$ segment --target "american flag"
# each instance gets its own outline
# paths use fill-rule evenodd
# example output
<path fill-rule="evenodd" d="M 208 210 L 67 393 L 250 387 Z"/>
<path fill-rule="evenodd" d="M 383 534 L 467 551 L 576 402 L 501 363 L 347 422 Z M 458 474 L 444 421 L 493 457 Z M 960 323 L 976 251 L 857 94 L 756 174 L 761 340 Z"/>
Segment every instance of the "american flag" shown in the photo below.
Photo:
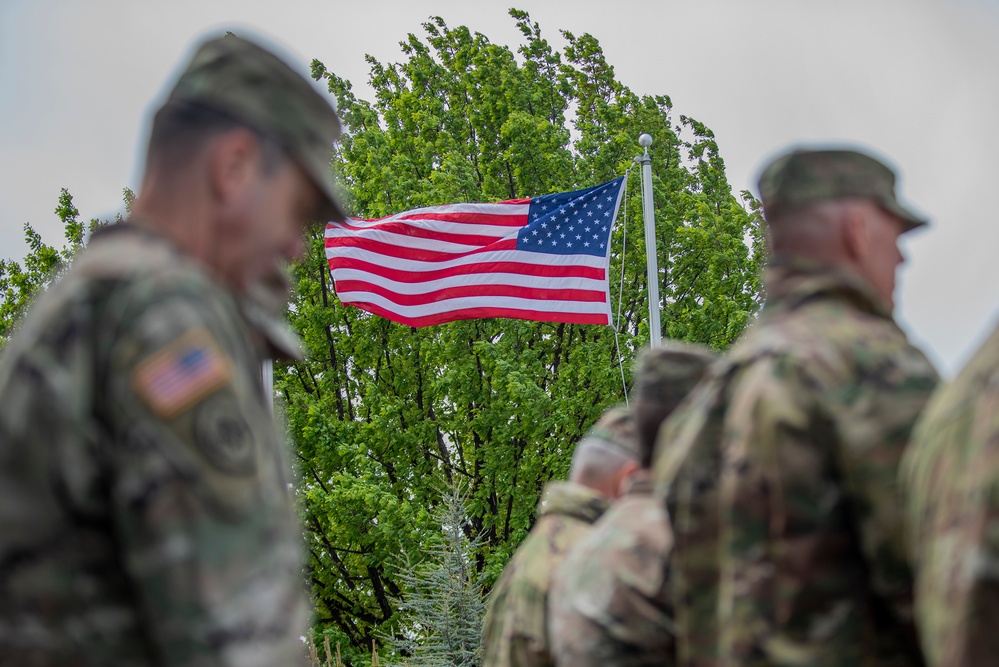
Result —
<path fill-rule="evenodd" d="M 499 317 L 585 324 L 609 324 L 611 317 L 608 274 L 610 233 L 624 192 L 626 176 L 588 189 L 492 203 L 468 203 L 420 208 L 373 220 L 352 219 L 327 225 L 325 234 L 326 252 L 339 300 L 405 325 L 420 327 L 462 319 Z"/>
<path fill-rule="evenodd" d="M 225 357 L 207 330 L 195 329 L 154 354 L 139 365 L 133 373 L 132 380 L 133 386 L 155 413 L 162 417 L 172 417 L 195 403 L 203 397 L 228 383 L 232 374 Z"/>

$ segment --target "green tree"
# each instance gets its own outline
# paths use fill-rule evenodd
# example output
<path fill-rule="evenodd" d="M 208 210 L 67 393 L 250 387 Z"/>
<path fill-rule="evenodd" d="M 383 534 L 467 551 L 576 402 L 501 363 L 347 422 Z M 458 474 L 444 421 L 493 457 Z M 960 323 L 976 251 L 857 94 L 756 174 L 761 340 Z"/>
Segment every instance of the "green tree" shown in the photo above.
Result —
<path fill-rule="evenodd" d="M 404 664 L 410 667 L 474 667 L 482 663 L 479 650 L 485 607 L 482 582 L 483 574 L 475 566 L 475 554 L 480 545 L 479 536 L 469 536 L 467 500 L 463 490 L 464 482 L 458 479 L 452 488 L 442 495 L 442 501 L 433 512 L 434 523 L 439 527 L 435 540 L 431 537 L 423 561 L 413 564 L 405 553 L 400 559 L 397 576 L 407 595 L 398 602 L 402 630 L 389 637 L 389 644 L 397 654 L 404 656 Z"/>
<path fill-rule="evenodd" d="M 319 631 L 363 650 L 382 628 L 398 627 L 398 603 L 409 587 L 388 565 L 402 553 L 415 561 L 439 530 L 431 516 L 440 500 L 435 490 L 462 479 L 468 486 L 469 533 L 484 537 L 474 562 L 491 584 L 530 527 L 543 483 L 566 474 L 573 444 L 606 407 L 624 397 L 613 328 L 505 320 L 469 320 L 421 329 L 403 326 L 340 304 L 329 276 L 321 237 L 315 237 L 308 258 L 296 267 L 297 297 L 289 317 L 308 347 L 308 360 L 279 367 L 275 377 L 300 461 L 302 512 L 308 530 L 309 574 L 317 602 Z M 732 193 L 714 136 L 704 125 L 684 115 L 676 123 L 668 96 L 638 96 L 616 79 L 595 38 L 564 33 L 566 49 L 557 52 L 525 12 L 510 11 L 524 38 L 516 52 L 464 27 L 450 28 L 438 17 L 425 22 L 423 38 L 411 34 L 402 44 L 404 61 L 387 65 L 369 57 L 374 101 L 358 100 L 348 82 L 313 60 L 312 76 L 325 81 L 336 100 L 346 129 L 333 163 L 356 215 L 375 218 L 418 206 L 530 196 L 591 186 L 619 176 L 633 164 L 639 132 L 649 132 L 657 139 L 652 152 L 664 335 L 725 349 L 739 334 L 759 304 L 760 218 L 757 204 L 745 193 L 746 206 Z M 627 248 L 621 219 L 614 235 L 612 259 L 614 306 L 620 289 L 619 350 L 626 366 L 649 337 L 638 177 L 627 193 Z"/>
<path fill-rule="evenodd" d="M 35 295 L 46 287 L 65 270 L 77 252 L 84 247 L 86 229 L 91 232 L 112 221 L 103 221 L 93 217 L 86 226 L 79 219 L 79 211 L 74 205 L 72 196 L 66 188 L 62 188 L 54 211 L 62 223 L 66 244 L 59 250 L 45 243 L 40 235 L 29 222 L 24 224 L 25 236 L 28 252 L 21 262 L 9 258 L 0 261 L 0 348 L 8 341 L 25 309 Z M 127 211 L 131 204 L 133 193 L 127 188 L 122 191 Z M 121 221 L 120 214 L 114 221 Z"/>

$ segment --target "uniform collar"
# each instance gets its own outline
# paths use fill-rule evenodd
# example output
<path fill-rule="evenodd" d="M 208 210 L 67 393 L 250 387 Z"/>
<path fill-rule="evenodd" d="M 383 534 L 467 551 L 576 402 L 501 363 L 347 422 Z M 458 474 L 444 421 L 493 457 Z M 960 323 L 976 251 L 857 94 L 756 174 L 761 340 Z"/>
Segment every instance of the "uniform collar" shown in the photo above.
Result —
<path fill-rule="evenodd" d="M 266 356 L 275 359 L 303 360 L 304 356 L 300 337 L 293 331 L 285 320 L 283 310 L 272 303 L 269 295 L 260 286 L 253 286 L 245 292 L 238 292 L 218 281 L 203 271 L 207 279 L 212 281 L 232 297 L 251 328 L 258 333 L 267 349 Z M 91 236 L 90 241 L 100 243 L 106 239 L 129 235 L 144 237 L 150 242 L 162 244 L 170 248 L 173 253 L 182 256 L 183 252 L 167 238 L 148 226 L 131 222 L 134 218 L 129 220 L 105 226 L 95 230 Z"/>
<path fill-rule="evenodd" d="M 625 495 L 632 496 L 645 496 L 649 495 L 653 492 L 655 484 L 650 470 L 645 469 L 632 474 L 625 483 Z"/>
<path fill-rule="evenodd" d="M 610 500 L 598 492 L 585 486 L 571 482 L 561 481 L 547 483 L 539 507 L 540 516 L 551 515 L 571 516 L 587 523 L 592 523 L 598 519 L 609 506 Z"/>
<path fill-rule="evenodd" d="M 768 263 L 764 276 L 767 299 L 763 311 L 764 315 L 772 315 L 797 309 L 807 302 L 817 298 L 841 300 L 862 311 L 892 320 L 892 314 L 880 298 L 862 277 L 850 270 L 802 258 L 777 258 Z"/>

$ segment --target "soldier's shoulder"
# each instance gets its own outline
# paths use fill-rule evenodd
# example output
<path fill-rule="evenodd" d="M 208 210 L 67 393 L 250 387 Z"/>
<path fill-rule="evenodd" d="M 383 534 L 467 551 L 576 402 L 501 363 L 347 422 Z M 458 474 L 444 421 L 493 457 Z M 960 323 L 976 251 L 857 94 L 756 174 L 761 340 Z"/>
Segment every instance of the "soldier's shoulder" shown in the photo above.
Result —
<path fill-rule="evenodd" d="M 146 289 L 173 289 L 181 285 L 189 285 L 193 291 L 213 290 L 216 286 L 201 266 L 162 237 L 126 223 L 122 223 L 102 230 L 93 237 L 87 248 L 76 261 L 66 277 L 72 281 L 103 283 L 109 285 L 130 285 L 138 281 L 147 281 Z"/>
<path fill-rule="evenodd" d="M 933 431 L 957 421 L 968 421 L 974 418 L 975 412 L 982 412 L 982 407 L 999 399 L 999 327 L 997 327 L 986 341 L 977 351 L 952 382 L 944 386 L 934 395 L 917 427 L 917 435 L 924 440 Z"/>
<path fill-rule="evenodd" d="M 203 311 L 225 310 L 225 316 L 218 320 L 224 322 L 233 320 L 237 304 L 233 293 L 212 278 L 200 264 L 157 235 L 122 224 L 106 230 L 94 239 L 64 279 L 70 290 L 87 292 L 87 298 L 99 307 L 108 321 L 122 321 L 157 308 L 172 308 L 182 303 L 185 307 Z"/>
<path fill-rule="evenodd" d="M 594 526 L 592 531 L 585 539 L 589 544 L 598 545 L 606 551 L 625 551 L 634 547 L 660 549 L 668 549 L 672 541 L 671 529 L 662 498 L 651 494 L 623 496 L 616 502 Z"/>
<path fill-rule="evenodd" d="M 661 581 L 673 544 L 672 530 L 662 498 L 649 495 L 622 498 L 593 527 L 591 531 L 570 548 L 561 569 L 564 586 L 575 589 L 634 587 L 642 589 L 646 595 L 654 595 L 661 587 Z"/>
<path fill-rule="evenodd" d="M 747 365 L 766 360 L 771 363 L 777 376 L 796 377 L 805 384 L 824 390 L 853 383 L 870 381 L 890 387 L 914 384 L 932 389 L 939 378 L 937 371 L 926 356 L 891 319 L 830 300 L 817 300 L 804 307 L 760 323 L 732 351 L 730 363 Z"/>
<path fill-rule="evenodd" d="M 940 498 L 929 489 L 945 480 L 955 482 L 967 473 L 967 467 L 972 464 L 977 471 L 993 470 L 996 464 L 982 450 L 999 435 L 999 327 L 980 348 L 952 382 L 939 388 L 932 396 L 913 430 L 913 442 L 906 454 L 903 477 L 907 480 L 913 499 L 920 503 L 939 502 Z"/>
<path fill-rule="evenodd" d="M 502 588 L 509 594 L 519 594 L 525 589 L 547 588 L 547 584 L 553 552 L 552 535 L 557 533 L 564 519 L 556 515 L 548 515 L 540 518 L 510 559 L 505 567 L 497 586 Z"/>

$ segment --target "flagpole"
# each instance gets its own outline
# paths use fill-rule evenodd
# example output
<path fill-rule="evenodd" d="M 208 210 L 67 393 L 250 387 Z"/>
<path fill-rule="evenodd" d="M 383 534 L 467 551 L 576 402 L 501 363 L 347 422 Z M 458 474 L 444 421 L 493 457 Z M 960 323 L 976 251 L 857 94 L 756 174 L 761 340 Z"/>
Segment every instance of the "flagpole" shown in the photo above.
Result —
<path fill-rule="evenodd" d="M 657 251 L 653 201 L 651 159 L 647 148 L 654 142 L 652 136 L 644 132 L 639 138 L 639 144 L 644 150 L 644 154 L 634 160 L 642 165 L 642 179 L 644 226 L 647 266 L 647 275 L 649 310 L 650 347 L 656 348 L 661 346 L 661 331 L 658 274 Z"/>
<path fill-rule="evenodd" d="M 273 358 L 267 358 L 263 360 L 261 367 L 262 379 L 265 391 L 265 402 L 271 414 L 274 412 L 274 385 L 273 362 Z"/>

